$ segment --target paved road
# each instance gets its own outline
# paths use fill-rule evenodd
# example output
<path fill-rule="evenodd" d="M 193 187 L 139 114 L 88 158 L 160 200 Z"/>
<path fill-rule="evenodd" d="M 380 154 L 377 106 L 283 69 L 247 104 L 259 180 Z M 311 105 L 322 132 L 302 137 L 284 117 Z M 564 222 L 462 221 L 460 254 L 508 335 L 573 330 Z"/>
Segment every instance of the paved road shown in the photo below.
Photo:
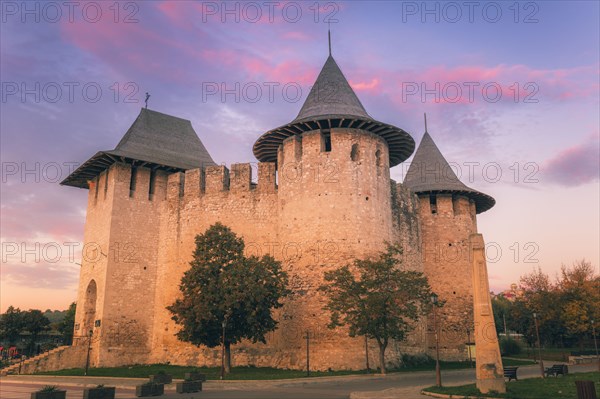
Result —
<path fill-rule="evenodd" d="M 431 372 L 414 372 L 412 373 L 397 373 L 384 376 L 378 375 L 364 376 L 366 375 L 271 381 L 210 381 L 204 384 L 204 391 L 193 394 L 175 394 L 174 385 L 168 385 L 163 398 L 200 399 L 331 399 L 351 398 L 373 398 L 425 399 L 419 393 L 422 388 L 435 384 L 435 374 Z M 22 399 L 30 397 L 30 393 L 45 385 L 57 385 L 67 390 L 67 399 L 82 398 L 84 386 L 94 386 L 98 384 L 117 386 L 117 399 L 135 398 L 134 386 L 145 380 L 138 379 L 91 377 L 14 376 L 0 377 L 0 399 Z M 443 384 L 454 385 L 469 383 L 474 380 L 474 369 L 443 371 Z M 519 378 L 539 377 L 539 368 L 535 365 L 519 367 Z M 595 370 L 595 365 L 570 366 L 570 372 L 585 372 Z"/>

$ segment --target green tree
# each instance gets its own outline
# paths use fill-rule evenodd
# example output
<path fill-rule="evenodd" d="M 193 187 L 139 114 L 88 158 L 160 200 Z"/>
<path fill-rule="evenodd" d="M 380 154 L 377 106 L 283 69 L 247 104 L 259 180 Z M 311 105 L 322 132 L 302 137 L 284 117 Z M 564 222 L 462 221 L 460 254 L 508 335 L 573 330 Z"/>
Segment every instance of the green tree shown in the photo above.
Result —
<path fill-rule="evenodd" d="M 556 285 L 552 283 L 548 275 L 541 270 L 541 268 L 536 268 L 531 273 L 521 276 L 521 287 L 523 290 L 523 295 L 522 299 L 525 304 L 526 310 L 529 314 L 522 314 L 522 316 L 531 318 L 530 328 L 532 329 L 531 334 L 535 334 L 533 319 L 533 312 L 537 313 L 540 333 L 540 338 L 542 345 L 547 344 L 562 345 L 562 341 L 565 333 L 565 329 L 561 319 L 561 307 L 556 305 L 561 301 L 559 292 Z"/>
<path fill-rule="evenodd" d="M 58 332 L 62 335 L 62 340 L 64 345 L 70 345 L 72 344 L 74 329 L 76 308 L 76 304 L 74 301 L 65 312 L 65 316 L 58 324 L 57 328 Z"/>
<path fill-rule="evenodd" d="M 244 257 L 244 241 L 222 223 L 217 223 L 195 238 L 196 246 L 189 270 L 185 272 L 180 285 L 182 296 L 167 308 L 173 315 L 172 318 L 181 328 L 177 334 L 178 339 L 200 346 L 205 345 L 212 348 L 220 345 L 224 327 L 225 365 L 226 372 L 230 372 L 231 362 L 231 345 L 246 339 L 256 342 L 266 343 L 265 335 L 277 328 L 277 321 L 273 320 L 272 310 L 282 306 L 281 300 L 290 293 L 287 288 L 288 278 L 280 263 L 270 256 L 256 257 Z"/>
<path fill-rule="evenodd" d="M 0 316 L 0 339 L 4 340 L 10 345 L 15 344 L 24 326 L 24 313 L 18 308 L 14 308 L 13 306 L 9 306 L 7 310 L 4 314 Z"/>
<path fill-rule="evenodd" d="M 39 310 L 33 309 L 23 313 L 23 329 L 30 333 L 30 337 L 28 345 L 29 354 L 33 354 L 35 350 L 35 344 L 38 338 L 39 334 L 49 329 L 50 323 L 49 319 Z"/>
<path fill-rule="evenodd" d="M 568 336 L 575 342 L 582 344 L 583 340 L 587 334 L 591 333 L 591 319 L 600 320 L 600 276 L 596 275 L 595 271 L 590 262 L 582 260 L 574 263 L 571 267 L 562 266 L 561 275 L 557 285 L 560 292 L 560 302 L 562 306 L 561 318 Z"/>
<path fill-rule="evenodd" d="M 326 294 L 328 300 L 324 309 L 329 311 L 331 315 L 330 329 L 347 325 L 350 337 L 363 336 L 376 340 L 379 346 L 379 361 L 381 373 L 385 373 L 385 351 L 391 339 L 402 341 L 413 328 L 416 321 L 431 309 L 430 299 L 432 293 L 426 277 L 422 273 L 402 268 L 400 256 L 403 250 L 398 246 L 388 244 L 386 250 L 379 253 L 375 259 L 356 259 L 352 267 L 347 265 L 325 273 L 326 283 L 318 289 Z"/>

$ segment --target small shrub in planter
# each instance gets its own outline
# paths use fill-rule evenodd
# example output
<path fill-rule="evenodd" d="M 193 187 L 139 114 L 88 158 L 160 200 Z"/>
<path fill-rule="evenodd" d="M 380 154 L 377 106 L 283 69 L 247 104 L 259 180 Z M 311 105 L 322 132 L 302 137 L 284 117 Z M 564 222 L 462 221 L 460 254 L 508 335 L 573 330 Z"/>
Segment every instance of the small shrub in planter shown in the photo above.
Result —
<path fill-rule="evenodd" d="M 31 399 L 66 399 L 66 391 L 58 389 L 56 386 L 46 386 L 38 391 L 31 393 Z"/>
<path fill-rule="evenodd" d="M 179 393 L 192 393 L 202 391 L 202 382 L 198 380 L 190 381 L 185 380 L 187 381 L 180 382 L 176 384 L 176 392 Z"/>
<path fill-rule="evenodd" d="M 167 375 L 164 371 L 160 371 L 155 375 L 150 375 L 150 382 L 156 383 L 159 384 L 168 384 L 172 383 L 172 376 L 168 374 Z"/>
<path fill-rule="evenodd" d="M 164 384 L 160 384 L 151 382 L 149 382 L 136 386 L 136 397 L 159 396 L 164 393 Z"/>
<path fill-rule="evenodd" d="M 103 385 L 99 385 L 94 388 L 88 388 L 84 389 L 83 399 L 115 399 L 115 387 L 106 387 Z"/>
<path fill-rule="evenodd" d="M 184 378 L 187 381 L 202 381 L 202 382 L 206 381 L 206 375 L 202 373 L 198 372 L 188 372 L 190 373 L 185 373 Z"/>

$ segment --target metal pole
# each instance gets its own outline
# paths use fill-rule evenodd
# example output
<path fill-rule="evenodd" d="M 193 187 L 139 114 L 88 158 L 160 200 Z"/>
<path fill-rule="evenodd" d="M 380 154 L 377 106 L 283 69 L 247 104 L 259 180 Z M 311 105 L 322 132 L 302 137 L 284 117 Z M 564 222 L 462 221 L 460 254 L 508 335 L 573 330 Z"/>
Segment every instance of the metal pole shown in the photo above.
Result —
<path fill-rule="evenodd" d="M 307 358 L 306 363 L 307 373 L 307 377 L 311 376 L 310 375 L 310 358 L 309 345 L 309 341 L 310 335 L 309 337 L 309 332 L 307 329 L 306 334 L 306 352 Z"/>
<path fill-rule="evenodd" d="M 594 341 L 595 351 L 597 359 L 598 366 L 598 370 L 600 373 L 600 359 L 597 342 L 596 336 L 595 325 L 595 321 L 593 320 L 591 320 L 592 327 L 593 333 L 593 337 Z"/>
<path fill-rule="evenodd" d="M 220 379 L 222 380 L 224 379 L 225 369 L 224 363 L 225 357 L 225 335 L 226 319 L 224 319 L 222 323 L 222 345 L 221 368 L 221 372 Z"/>
<path fill-rule="evenodd" d="M 541 343 L 539 334 L 539 330 L 537 318 L 537 314 L 535 313 L 533 314 L 536 331 L 537 340 L 538 348 L 539 361 L 541 376 L 543 378 L 545 378 L 543 360 L 542 361 L 541 348 Z"/>
<path fill-rule="evenodd" d="M 93 334 L 93 330 L 89 330 L 89 335 L 87 352 L 86 363 L 85 367 L 84 376 L 87 376 L 89 367 L 90 359 L 91 343 Z"/>
<path fill-rule="evenodd" d="M 472 361 L 471 344 L 470 334 L 470 330 L 471 329 L 467 328 L 468 341 L 467 343 L 469 359 L 470 367 L 472 368 L 473 366 Z"/>
<path fill-rule="evenodd" d="M 439 388 L 440 387 L 442 386 L 441 378 L 441 374 L 439 358 L 439 339 L 437 323 L 437 319 L 435 305 L 434 306 L 433 312 L 434 316 L 434 328 L 435 332 L 436 350 L 436 384 Z"/>
<path fill-rule="evenodd" d="M 368 338 L 366 334 L 365 336 L 365 345 L 366 361 L 366 365 L 367 373 L 370 373 L 369 357 L 368 344 Z"/>

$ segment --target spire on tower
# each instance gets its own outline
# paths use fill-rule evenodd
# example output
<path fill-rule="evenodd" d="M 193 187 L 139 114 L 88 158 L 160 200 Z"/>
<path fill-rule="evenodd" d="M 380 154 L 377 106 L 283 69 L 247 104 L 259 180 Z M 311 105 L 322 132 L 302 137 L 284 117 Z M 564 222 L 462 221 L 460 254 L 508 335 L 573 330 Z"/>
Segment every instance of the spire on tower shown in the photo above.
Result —
<path fill-rule="evenodd" d="M 428 131 L 427 128 L 427 118 L 426 113 L 424 113 L 424 117 L 425 133 L 429 132 Z"/>
<path fill-rule="evenodd" d="M 329 56 L 332 56 L 331 41 L 331 34 L 330 27 L 330 23 L 328 20 L 328 36 L 329 52 Z"/>

